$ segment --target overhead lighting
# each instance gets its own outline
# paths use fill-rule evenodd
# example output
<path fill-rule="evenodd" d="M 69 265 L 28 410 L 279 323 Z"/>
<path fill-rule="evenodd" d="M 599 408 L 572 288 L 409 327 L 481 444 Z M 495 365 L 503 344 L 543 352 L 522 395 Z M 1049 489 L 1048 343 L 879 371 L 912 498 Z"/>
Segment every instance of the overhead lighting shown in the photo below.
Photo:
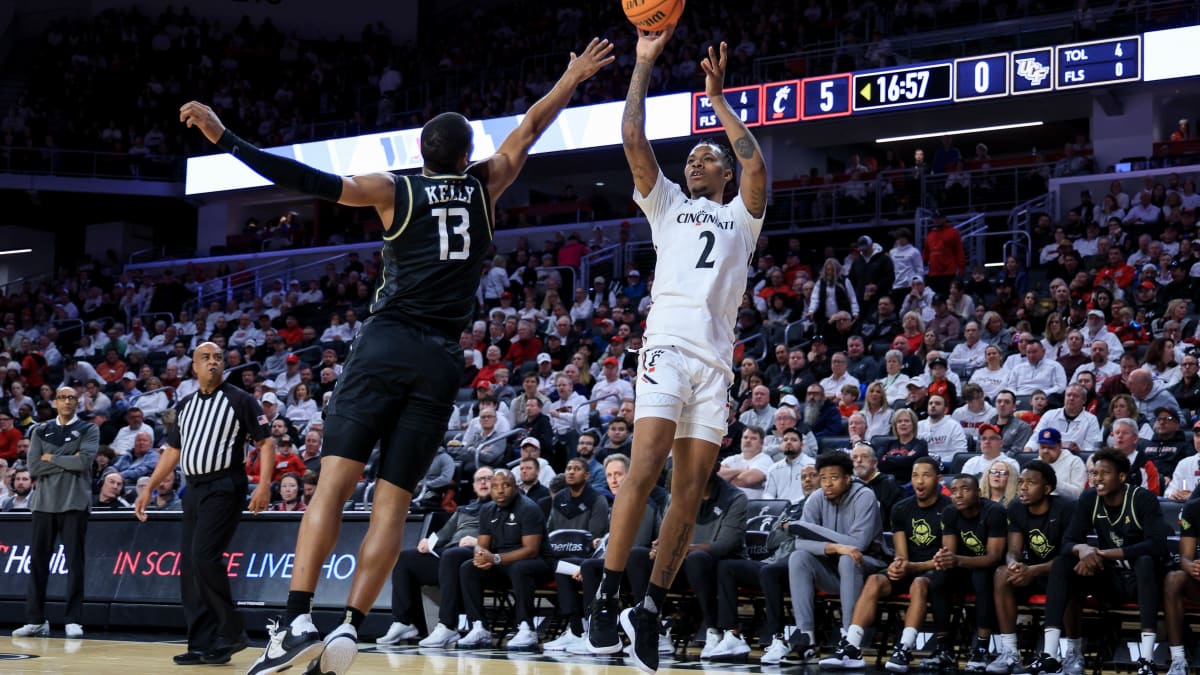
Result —
<path fill-rule="evenodd" d="M 928 138 L 988 132 L 1039 126 L 1043 125 L 1042 120 L 1033 122 L 1015 123 L 1010 124 L 952 130 L 947 130 L 900 136 L 879 138 L 874 141 L 878 144 L 914 140 Z"/>
<path fill-rule="evenodd" d="M 594 184 L 595 187 L 603 187 L 607 184 L 603 181 L 596 181 Z"/>
<path fill-rule="evenodd" d="M 23 248 L 25 249 L 20 249 L 0 250 L 0 256 L 29 253 L 33 252 L 31 248 Z"/>

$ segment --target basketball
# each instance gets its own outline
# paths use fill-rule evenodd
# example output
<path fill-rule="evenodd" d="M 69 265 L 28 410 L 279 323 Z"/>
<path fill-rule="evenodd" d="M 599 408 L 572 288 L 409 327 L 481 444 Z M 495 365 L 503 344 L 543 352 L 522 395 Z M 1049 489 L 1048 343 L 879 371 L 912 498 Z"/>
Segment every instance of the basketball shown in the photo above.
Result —
<path fill-rule="evenodd" d="M 622 0 L 622 4 L 625 15 L 634 26 L 641 30 L 656 32 L 664 30 L 666 26 L 676 23 L 680 18 L 684 8 L 685 0 Z"/>

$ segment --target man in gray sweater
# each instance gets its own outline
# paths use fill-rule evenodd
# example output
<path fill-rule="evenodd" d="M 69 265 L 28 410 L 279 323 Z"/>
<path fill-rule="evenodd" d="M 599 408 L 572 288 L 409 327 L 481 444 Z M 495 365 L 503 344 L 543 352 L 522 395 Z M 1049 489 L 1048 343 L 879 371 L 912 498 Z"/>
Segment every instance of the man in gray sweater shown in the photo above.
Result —
<path fill-rule="evenodd" d="M 80 638 L 84 635 L 81 624 L 84 589 L 84 546 L 91 499 L 91 469 L 99 444 L 99 431 L 96 426 L 77 417 L 78 397 L 74 389 L 61 386 L 56 393 L 55 404 L 58 414 L 56 418 L 33 428 L 27 467 L 39 486 L 32 496 L 32 534 L 29 588 L 26 603 L 27 624 L 13 632 L 14 637 L 49 636 L 49 625 L 45 614 L 46 592 L 51 558 L 56 538 L 60 538 L 65 551 L 68 574 L 65 616 L 67 638 Z"/>
<path fill-rule="evenodd" d="M 801 659 L 808 660 L 816 655 L 814 612 L 815 590 L 840 594 L 843 628 L 848 627 L 856 601 L 862 591 L 865 576 L 886 567 L 882 520 L 875 491 L 854 478 L 852 460 L 845 453 L 834 451 L 818 456 L 816 464 L 821 488 L 808 497 L 800 521 L 789 524 L 788 531 L 797 536 L 795 552 L 789 558 L 789 582 L 797 630 L 792 633 L 791 647 Z"/>

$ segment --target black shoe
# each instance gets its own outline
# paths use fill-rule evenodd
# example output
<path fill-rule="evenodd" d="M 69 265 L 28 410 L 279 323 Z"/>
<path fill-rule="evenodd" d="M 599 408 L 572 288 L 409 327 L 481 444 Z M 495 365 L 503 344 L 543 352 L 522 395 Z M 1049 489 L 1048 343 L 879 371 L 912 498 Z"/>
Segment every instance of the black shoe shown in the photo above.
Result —
<path fill-rule="evenodd" d="M 263 653 L 252 665 L 246 675 L 261 675 L 267 673 L 276 673 L 295 666 L 305 667 L 315 658 L 319 656 L 324 646 L 320 636 L 308 618 L 294 620 L 292 626 L 281 625 L 278 620 L 272 620 L 268 625 L 268 643 Z"/>
<path fill-rule="evenodd" d="M 177 665 L 183 666 L 198 665 L 205 663 L 202 659 L 203 652 L 199 651 L 187 651 L 187 652 L 173 656 L 173 662 Z"/>
<path fill-rule="evenodd" d="M 817 651 L 811 640 L 807 634 L 799 630 L 794 630 L 789 639 L 789 643 L 792 650 L 801 661 L 808 661 L 817 657 Z"/>
<path fill-rule="evenodd" d="M 1019 667 L 1013 671 L 1015 675 L 1060 675 L 1062 672 L 1062 665 L 1059 660 L 1051 657 L 1047 653 L 1042 653 L 1034 658 L 1023 666 Z"/>
<path fill-rule="evenodd" d="M 656 672 L 659 663 L 658 642 L 659 620 L 657 615 L 645 609 L 640 606 L 624 610 L 620 615 L 620 622 L 622 627 L 632 643 L 629 653 L 634 665 L 644 672 L 652 674 Z"/>
<path fill-rule="evenodd" d="M 977 638 L 975 645 L 972 649 L 966 665 L 966 671 L 969 672 L 981 673 L 986 672 L 989 661 L 989 655 L 986 643 L 982 642 Z"/>
<path fill-rule="evenodd" d="M 1142 658 L 1137 660 L 1137 675 L 1157 675 L 1157 666 L 1153 660 Z"/>
<path fill-rule="evenodd" d="M 861 649 L 850 644 L 844 637 L 835 652 L 828 657 L 820 661 L 819 665 L 821 670 L 837 670 L 860 669 L 865 667 Z"/>
<path fill-rule="evenodd" d="M 236 642 L 232 642 L 225 638 L 219 638 L 216 644 L 211 648 L 202 652 L 201 661 L 206 664 L 217 665 L 227 663 L 231 660 L 232 655 L 247 648 L 247 643 L 246 636 L 242 635 Z"/>
<path fill-rule="evenodd" d="M 620 652 L 623 646 L 618 633 L 619 604 L 616 598 L 602 598 L 598 597 L 594 600 L 590 616 L 588 635 L 589 650 L 594 654 L 615 654 Z"/>
<path fill-rule="evenodd" d="M 931 656 L 923 660 L 920 665 L 922 670 L 933 671 L 953 670 L 957 668 L 957 662 L 953 655 L 945 646 L 944 641 L 939 640 Z"/>
<path fill-rule="evenodd" d="M 910 667 L 911 659 L 911 649 L 898 641 L 894 645 L 893 654 L 885 664 L 885 667 L 888 671 L 900 673 L 907 673 Z"/>

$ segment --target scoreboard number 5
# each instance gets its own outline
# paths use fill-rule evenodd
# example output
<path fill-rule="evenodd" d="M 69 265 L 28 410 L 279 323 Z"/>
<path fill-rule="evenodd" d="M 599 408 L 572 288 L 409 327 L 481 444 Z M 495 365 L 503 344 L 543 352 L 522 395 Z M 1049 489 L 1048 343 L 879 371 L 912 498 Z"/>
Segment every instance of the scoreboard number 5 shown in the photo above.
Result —
<path fill-rule="evenodd" d="M 820 82 L 820 100 L 819 107 L 822 112 L 829 112 L 833 109 L 834 103 L 833 81 Z"/>

